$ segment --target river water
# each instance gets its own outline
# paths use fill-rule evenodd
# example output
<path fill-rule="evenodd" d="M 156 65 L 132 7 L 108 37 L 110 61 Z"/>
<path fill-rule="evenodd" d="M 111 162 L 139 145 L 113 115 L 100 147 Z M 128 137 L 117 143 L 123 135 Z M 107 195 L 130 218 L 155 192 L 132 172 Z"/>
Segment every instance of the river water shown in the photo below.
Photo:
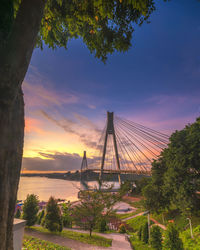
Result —
<path fill-rule="evenodd" d="M 70 181 L 58 179 L 52 179 L 44 177 L 21 177 L 20 180 L 18 191 L 17 199 L 20 200 L 25 200 L 28 193 L 29 194 L 34 194 L 38 196 L 40 201 L 48 201 L 49 197 L 53 195 L 56 199 L 57 198 L 73 201 L 77 200 L 78 198 L 77 196 L 80 189 L 80 183 L 77 181 Z M 94 186 L 98 185 L 97 184 L 96 182 L 89 182 L 89 185 Z M 118 183 L 114 183 L 114 187 L 116 188 L 119 186 Z"/>
<path fill-rule="evenodd" d="M 80 183 L 75 181 L 70 181 L 58 179 L 53 179 L 42 177 L 22 177 L 21 176 L 19 185 L 17 198 L 20 200 L 25 200 L 28 193 L 29 194 L 34 194 L 38 196 L 40 201 L 48 201 L 48 200 L 50 196 L 54 196 L 56 198 L 64 199 L 68 200 L 73 201 L 77 200 L 77 194 L 80 188 Z"/>

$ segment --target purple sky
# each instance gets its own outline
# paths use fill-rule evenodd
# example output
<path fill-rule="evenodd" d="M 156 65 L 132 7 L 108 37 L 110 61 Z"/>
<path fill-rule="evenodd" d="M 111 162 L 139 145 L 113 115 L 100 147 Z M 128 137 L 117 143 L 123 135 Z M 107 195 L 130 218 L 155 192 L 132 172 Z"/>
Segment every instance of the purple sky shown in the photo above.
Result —
<path fill-rule="evenodd" d="M 177 129 L 181 129 L 188 123 L 194 122 L 196 117 L 200 116 L 200 3 L 196 0 L 173 0 L 169 2 L 160 2 L 156 5 L 157 9 L 150 18 L 151 23 L 136 27 L 133 35 L 132 48 L 126 53 L 116 53 L 108 57 L 106 65 L 94 58 L 81 40 L 72 40 L 68 45 L 68 50 L 60 49 L 53 51 L 45 47 L 43 51 L 35 49 L 24 84 L 24 88 L 26 108 L 26 130 L 23 169 L 28 170 L 35 170 L 40 171 L 77 169 L 79 167 L 83 150 L 87 150 L 89 158 L 94 154 L 93 146 L 98 140 L 99 130 L 104 127 L 107 110 L 114 111 L 117 115 L 169 134 Z"/>

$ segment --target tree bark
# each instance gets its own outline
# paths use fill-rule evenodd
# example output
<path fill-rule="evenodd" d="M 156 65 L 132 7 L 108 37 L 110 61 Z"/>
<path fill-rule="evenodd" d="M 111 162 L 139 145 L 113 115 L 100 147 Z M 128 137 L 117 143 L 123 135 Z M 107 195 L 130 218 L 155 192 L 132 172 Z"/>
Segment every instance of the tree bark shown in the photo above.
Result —
<path fill-rule="evenodd" d="M 13 239 L 12 232 L 15 206 L 16 202 L 17 192 L 20 174 L 23 150 L 24 126 L 24 109 L 23 94 L 21 89 L 21 85 L 23 81 L 29 65 L 32 54 L 36 41 L 42 18 L 46 0 L 22 0 L 20 7 L 11 32 L 6 42 L 1 42 L 0 47 L 0 207 L 0 250 L 13 250 Z"/>

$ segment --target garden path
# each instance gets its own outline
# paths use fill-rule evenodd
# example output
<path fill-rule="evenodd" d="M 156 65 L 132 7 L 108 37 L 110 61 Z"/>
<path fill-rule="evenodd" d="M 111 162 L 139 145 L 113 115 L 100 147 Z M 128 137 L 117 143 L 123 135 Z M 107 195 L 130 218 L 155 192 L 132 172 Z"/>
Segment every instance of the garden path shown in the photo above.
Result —
<path fill-rule="evenodd" d="M 25 234 L 31 236 L 44 240 L 57 244 L 68 247 L 74 250 L 106 250 L 104 249 L 111 250 L 130 250 L 132 249 L 126 235 L 115 233 L 108 234 L 94 233 L 113 240 L 112 242 L 112 246 L 110 247 L 104 247 L 96 246 L 89 244 L 83 243 L 76 240 L 74 240 L 56 235 L 52 235 L 39 232 L 29 229 L 25 229 Z M 80 232 L 84 233 L 88 233 L 87 231 L 74 229 L 66 229 L 68 230 Z"/>

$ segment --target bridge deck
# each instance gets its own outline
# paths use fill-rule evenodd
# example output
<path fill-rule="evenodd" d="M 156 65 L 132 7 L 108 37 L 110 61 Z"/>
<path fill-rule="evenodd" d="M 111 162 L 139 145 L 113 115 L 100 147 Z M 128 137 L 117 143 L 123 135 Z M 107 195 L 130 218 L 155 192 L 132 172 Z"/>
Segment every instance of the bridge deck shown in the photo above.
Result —
<path fill-rule="evenodd" d="M 124 174 L 140 174 L 151 175 L 151 171 L 133 170 L 125 170 L 123 169 L 119 170 L 115 169 L 117 170 L 107 169 L 103 169 L 103 173 L 109 173 Z M 83 172 L 89 170 L 96 172 L 101 172 L 101 169 L 97 168 L 90 168 L 92 169 L 88 169 L 82 170 Z"/>

